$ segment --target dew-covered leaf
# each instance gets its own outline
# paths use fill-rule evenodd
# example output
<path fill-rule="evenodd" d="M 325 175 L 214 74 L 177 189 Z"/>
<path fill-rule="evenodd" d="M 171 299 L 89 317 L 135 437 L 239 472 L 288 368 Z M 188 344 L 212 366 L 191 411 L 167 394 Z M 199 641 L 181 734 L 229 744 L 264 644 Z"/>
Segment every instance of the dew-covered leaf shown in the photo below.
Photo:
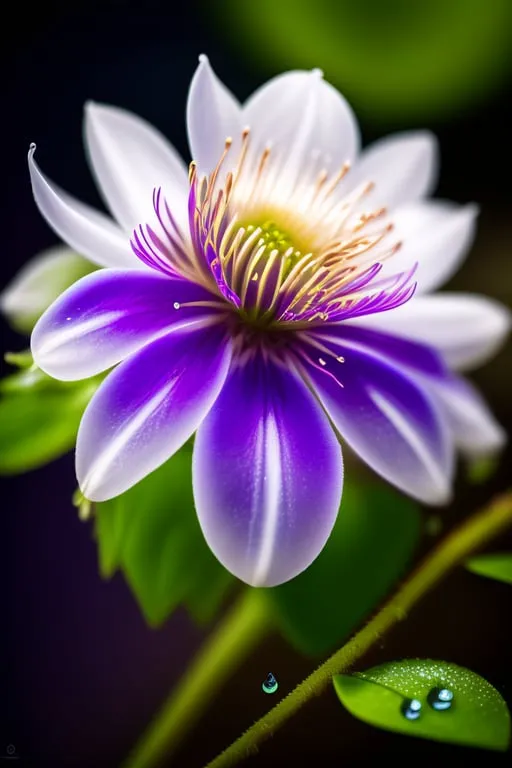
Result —
<path fill-rule="evenodd" d="M 276 608 L 275 613 L 283 635 L 301 652 L 313 655 L 322 654 L 339 645 L 388 593 L 403 573 L 411 559 L 420 535 L 420 516 L 417 506 L 410 500 L 381 483 L 358 484 L 354 481 L 345 480 L 342 503 L 335 527 L 323 551 L 307 570 L 288 583 L 265 591 Z"/>
<path fill-rule="evenodd" d="M 81 382 L 59 382 L 49 377 L 37 368 L 29 367 L 3 379 L 0 384 L 0 474 L 22 473 L 48 463 L 73 448 L 81 416 L 87 404 L 99 385 L 101 379 L 97 377 Z"/>
<path fill-rule="evenodd" d="M 185 605 L 194 619 L 199 623 L 207 622 L 214 616 L 234 578 L 215 558 L 208 547 L 200 529 L 193 503 L 190 448 L 186 445 L 165 464 L 121 496 L 95 505 L 96 523 L 100 569 L 103 576 L 108 579 L 117 569 L 122 571 L 148 623 L 153 626 L 159 625 L 181 604 Z"/>
<path fill-rule="evenodd" d="M 470 559 L 466 562 L 466 567 L 475 574 L 501 581 L 512 585 L 512 553 L 496 553 L 477 556 Z"/>
<path fill-rule="evenodd" d="M 507 749 L 510 739 L 510 713 L 502 696 L 488 681 L 470 670 L 447 662 L 416 659 L 387 663 L 363 672 L 350 675 L 337 675 L 332 679 L 339 699 L 352 715 L 374 726 L 412 736 L 463 745 L 503 751 Z"/>

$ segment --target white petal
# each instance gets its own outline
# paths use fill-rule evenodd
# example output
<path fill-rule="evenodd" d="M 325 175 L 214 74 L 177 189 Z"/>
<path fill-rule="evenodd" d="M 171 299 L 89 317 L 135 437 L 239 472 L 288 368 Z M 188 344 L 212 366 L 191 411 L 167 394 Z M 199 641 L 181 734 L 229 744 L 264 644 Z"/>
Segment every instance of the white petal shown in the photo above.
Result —
<path fill-rule="evenodd" d="M 189 91 L 186 116 L 189 145 L 192 157 L 197 164 L 199 174 L 209 174 L 215 167 L 221 157 L 227 137 L 234 139 L 229 155 L 236 160 L 240 143 L 242 127 L 240 104 L 214 73 L 206 56 L 200 55 L 199 64 L 192 79 Z"/>
<path fill-rule="evenodd" d="M 352 162 L 359 149 L 359 132 L 357 122 L 350 106 L 335 88 L 323 80 L 322 73 L 317 70 L 311 72 L 293 71 L 275 77 L 255 92 L 243 107 L 243 122 L 251 129 L 251 147 L 256 151 L 261 151 L 269 144 L 277 155 L 284 155 L 289 166 L 300 171 L 313 152 L 320 151 L 327 171 L 339 170 L 346 161 Z"/>
<path fill-rule="evenodd" d="M 0 309 L 16 328 L 24 332 L 29 332 L 38 318 L 62 292 L 79 279 L 93 270 L 94 265 L 65 246 L 55 246 L 44 251 L 32 258 L 17 274 L 0 296 Z"/>
<path fill-rule="evenodd" d="M 354 319 L 351 323 L 370 327 L 427 343 L 438 349 L 450 367 L 460 370 L 471 368 L 482 364 L 492 357 L 503 343 L 511 325 L 511 313 L 505 306 L 495 300 L 479 295 L 446 292 L 428 296 L 415 297 L 405 304 L 390 311 Z"/>
<path fill-rule="evenodd" d="M 402 246 L 398 252 L 383 265 L 382 276 L 410 270 L 417 262 L 418 268 L 415 277 L 418 285 L 417 292 L 423 293 L 432 291 L 444 283 L 457 271 L 474 239 L 478 209 L 476 205 L 458 206 L 450 202 L 428 200 L 401 206 L 393 212 L 391 219 L 395 228 L 392 235 L 394 241 L 401 241 Z"/>
<path fill-rule="evenodd" d="M 496 420 L 478 391 L 465 380 L 457 378 L 453 381 L 444 382 L 429 381 L 429 385 L 439 400 L 446 413 L 453 432 L 457 446 L 467 455 L 473 458 L 494 453 L 500 450 L 506 442 L 506 433 Z"/>
<path fill-rule="evenodd" d="M 129 234 L 140 224 L 152 222 L 154 218 L 153 200 L 153 190 L 160 187 L 176 220 L 183 223 L 187 221 L 188 176 L 185 165 L 178 154 L 161 133 L 140 117 L 118 108 L 89 102 L 86 106 L 85 117 L 85 139 L 91 165 L 106 202 L 114 216 Z"/>
<path fill-rule="evenodd" d="M 28 156 L 29 168 L 34 198 L 40 211 L 55 232 L 76 251 L 100 266 L 135 267 L 142 266 L 131 249 L 129 236 L 104 215 L 73 198 L 43 175 L 34 159 L 35 145 L 31 145 Z"/>
<path fill-rule="evenodd" d="M 364 198 L 364 208 L 386 206 L 388 209 L 402 202 L 408 202 L 420 197 L 426 196 L 432 191 L 437 179 L 438 160 L 437 153 L 437 142 L 434 135 L 426 131 L 395 134 L 377 141 L 368 147 L 362 154 L 358 163 L 347 177 L 347 182 L 352 188 L 372 181 L 375 185 L 374 191 Z"/>

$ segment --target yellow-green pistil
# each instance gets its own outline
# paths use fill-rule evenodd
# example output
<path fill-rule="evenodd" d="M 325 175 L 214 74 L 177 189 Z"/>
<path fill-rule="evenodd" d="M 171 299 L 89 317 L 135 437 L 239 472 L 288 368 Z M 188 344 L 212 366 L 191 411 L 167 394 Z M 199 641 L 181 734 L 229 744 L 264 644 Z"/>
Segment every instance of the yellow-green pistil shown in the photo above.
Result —
<path fill-rule="evenodd" d="M 244 303 L 251 284 L 258 284 L 258 295 L 251 307 L 245 306 L 241 313 L 246 321 L 267 327 L 272 318 L 272 300 L 266 307 L 261 304 L 261 298 L 264 290 L 269 288 L 269 282 L 274 285 L 276 299 L 279 289 L 297 264 L 309 252 L 297 243 L 297 239 L 291 236 L 288 230 L 279 225 L 274 219 L 262 217 L 260 221 L 251 218 L 251 223 L 239 223 L 239 232 L 242 236 L 238 246 L 241 251 L 248 247 L 247 258 L 243 259 L 244 267 L 238 274 L 240 295 Z M 279 277 L 277 280 L 275 269 L 279 263 Z"/>
<path fill-rule="evenodd" d="M 273 220 L 266 220 L 261 223 L 250 224 L 244 228 L 249 236 L 258 228 L 261 230 L 260 235 L 260 241 L 263 241 L 266 247 L 266 251 L 268 255 L 274 250 L 278 250 L 281 256 L 285 258 L 285 277 L 295 262 L 302 256 L 302 252 L 296 248 L 293 240 L 289 233 L 283 229 Z M 293 252 L 289 254 L 290 248 L 293 248 Z"/>

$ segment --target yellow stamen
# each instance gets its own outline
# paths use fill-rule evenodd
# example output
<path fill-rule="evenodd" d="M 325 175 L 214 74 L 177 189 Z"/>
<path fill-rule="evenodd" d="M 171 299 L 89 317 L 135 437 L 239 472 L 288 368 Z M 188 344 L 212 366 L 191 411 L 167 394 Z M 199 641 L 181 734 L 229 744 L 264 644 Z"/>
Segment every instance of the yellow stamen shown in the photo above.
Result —
<path fill-rule="evenodd" d="M 373 183 L 362 184 L 343 197 L 335 192 L 349 171 L 350 164 L 345 162 L 334 176 L 322 169 L 311 184 L 311 168 L 297 181 L 280 182 L 285 158 L 272 154 L 269 147 L 264 148 L 258 158 L 249 155 L 250 129 L 242 131 L 241 146 L 236 161 L 227 171 L 221 185 L 221 171 L 233 143 L 229 137 L 216 167 L 208 177 L 198 179 L 196 164 L 190 163 L 189 176 L 194 188 L 196 208 L 192 215 L 197 234 L 196 241 L 217 254 L 213 266 L 221 271 L 223 281 L 238 297 L 249 318 L 264 317 L 272 322 L 272 310 L 278 305 L 288 318 L 308 312 L 308 317 L 327 319 L 332 309 L 350 305 L 355 299 L 368 294 L 368 287 L 363 287 L 354 294 L 339 295 L 376 263 L 389 258 L 400 246 L 399 242 L 384 251 L 376 249 L 392 229 L 390 224 L 364 231 L 368 224 L 386 216 L 386 207 L 379 207 L 372 211 L 360 211 L 361 201 L 375 188 Z M 320 155 L 312 153 L 312 162 L 317 163 Z M 279 198 L 279 190 L 286 190 L 285 197 Z"/>

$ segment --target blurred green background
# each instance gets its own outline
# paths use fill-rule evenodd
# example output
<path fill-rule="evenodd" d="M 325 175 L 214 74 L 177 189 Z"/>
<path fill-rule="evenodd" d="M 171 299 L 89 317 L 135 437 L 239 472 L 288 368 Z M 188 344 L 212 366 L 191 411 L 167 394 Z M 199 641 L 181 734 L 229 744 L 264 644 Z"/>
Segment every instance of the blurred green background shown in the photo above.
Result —
<path fill-rule="evenodd" d="M 218 31 L 224 33 L 227 44 L 253 63 L 266 77 L 284 69 L 317 67 L 323 70 L 326 78 L 341 90 L 364 119 L 383 124 L 415 124 L 418 120 L 449 117 L 454 111 L 470 108 L 502 84 L 510 73 L 510 44 L 512 17 L 512 4 L 506 0 L 339 0 L 262 0 L 246 4 L 238 0 L 222 0 L 206 6 Z"/>

